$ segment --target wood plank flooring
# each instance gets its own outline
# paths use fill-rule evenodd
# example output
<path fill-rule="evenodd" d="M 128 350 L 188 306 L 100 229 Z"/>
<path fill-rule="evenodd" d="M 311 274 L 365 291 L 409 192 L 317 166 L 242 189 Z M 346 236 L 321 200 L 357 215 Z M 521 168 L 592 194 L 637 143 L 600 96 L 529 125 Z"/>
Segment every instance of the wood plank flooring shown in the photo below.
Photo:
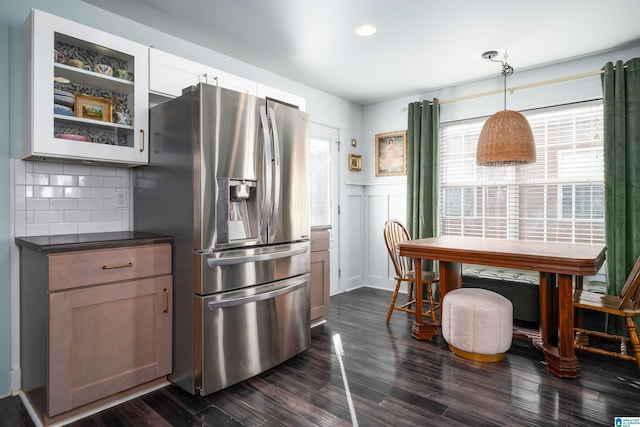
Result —
<path fill-rule="evenodd" d="M 418 341 L 410 337 L 412 317 L 400 312 L 394 312 L 389 327 L 384 322 L 391 292 L 367 288 L 360 289 L 331 297 L 331 311 L 326 323 L 312 330 L 312 348 L 302 354 L 256 377 L 203 398 L 191 395 L 174 386 L 170 386 L 73 423 L 75 427 L 96 426 L 347 426 L 352 424 L 339 361 L 333 349 L 332 335 L 339 333 L 344 350 L 343 362 L 356 416 L 360 426 L 405 425 L 442 426 L 613 426 L 615 416 L 640 416 L 640 375 L 635 363 L 586 353 L 578 353 L 583 375 L 577 379 L 559 379 L 547 371 L 542 354 L 526 341 L 515 341 L 503 362 L 487 363 L 468 361 L 451 354 L 440 335 L 431 342 Z M 19 426 L 14 416 L 10 425 L 5 422 L 6 410 L 0 404 L 0 425 Z"/>

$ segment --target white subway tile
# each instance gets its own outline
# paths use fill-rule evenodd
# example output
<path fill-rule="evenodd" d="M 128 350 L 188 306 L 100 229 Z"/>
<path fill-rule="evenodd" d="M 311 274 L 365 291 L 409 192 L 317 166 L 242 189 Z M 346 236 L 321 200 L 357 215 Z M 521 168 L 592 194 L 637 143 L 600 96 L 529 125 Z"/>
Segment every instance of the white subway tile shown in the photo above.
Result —
<path fill-rule="evenodd" d="M 93 175 L 104 176 L 115 176 L 116 174 L 115 169 L 117 168 L 108 167 L 96 166 L 92 166 L 92 170 L 91 174 Z"/>
<path fill-rule="evenodd" d="M 86 222 L 91 221 L 91 211 L 87 210 L 74 210 L 70 211 L 64 211 L 64 221 L 69 222 Z"/>
<path fill-rule="evenodd" d="M 104 232 L 104 224 L 101 222 L 82 222 L 78 223 L 78 232 L 81 233 L 97 233 Z"/>
<path fill-rule="evenodd" d="M 16 214 L 14 217 L 14 232 L 15 236 L 25 236 L 26 234 L 26 212 L 22 212 L 21 214 Z"/>
<path fill-rule="evenodd" d="M 116 192 L 115 188 L 93 187 L 91 190 L 91 194 L 93 198 L 99 198 L 103 199 L 110 198 L 116 198 Z"/>
<path fill-rule="evenodd" d="M 20 215 L 15 217 L 15 221 L 13 223 L 13 228 L 15 235 L 19 237 L 28 235 L 27 234 L 27 224 L 25 220 L 24 219 L 24 215 Z"/>
<path fill-rule="evenodd" d="M 49 185 L 49 174 L 41 173 L 26 173 L 25 178 L 26 184 L 31 185 Z"/>
<path fill-rule="evenodd" d="M 26 203 L 26 209 L 35 211 L 38 210 L 49 210 L 49 199 L 27 198 Z"/>
<path fill-rule="evenodd" d="M 61 198 L 61 199 L 52 198 L 50 201 L 50 210 L 78 210 L 78 199 Z"/>
<path fill-rule="evenodd" d="M 90 175 L 91 173 L 91 166 L 78 164 L 64 164 L 63 172 L 64 174 L 79 175 Z"/>
<path fill-rule="evenodd" d="M 100 176 L 80 175 L 78 178 L 78 186 L 85 187 L 100 187 L 104 186 L 104 177 Z"/>
<path fill-rule="evenodd" d="M 26 177 L 25 162 L 21 160 L 13 160 L 14 182 L 17 185 L 22 185 L 26 184 Z"/>
<path fill-rule="evenodd" d="M 49 176 L 49 185 L 54 186 L 77 186 L 77 176 L 69 175 L 63 175 L 53 174 Z"/>
<path fill-rule="evenodd" d="M 62 198 L 64 195 L 62 187 L 42 186 L 33 186 L 33 197 L 40 198 Z"/>
<path fill-rule="evenodd" d="M 113 221 L 117 219 L 116 215 L 117 211 L 115 210 L 94 210 L 89 212 L 91 212 L 91 220 L 94 221 Z"/>
<path fill-rule="evenodd" d="M 26 236 L 34 236 L 49 235 L 50 229 L 49 224 L 27 224 L 26 229 Z"/>
<path fill-rule="evenodd" d="M 128 229 L 124 228 L 123 229 L 123 225 L 121 221 L 109 221 L 104 223 L 104 231 L 107 232 L 120 231 L 124 231 Z"/>
<path fill-rule="evenodd" d="M 64 221 L 64 213 L 61 211 L 34 211 L 34 223 L 58 223 Z"/>
<path fill-rule="evenodd" d="M 128 169 L 120 169 L 122 172 L 121 176 L 122 178 L 122 185 L 124 188 L 128 188 L 131 181 L 132 173 L 131 169 L 127 168 Z"/>
<path fill-rule="evenodd" d="M 14 211 L 22 211 L 26 210 L 26 187 L 23 185 L 14 185 Z"/>
<path fill-rule="evenodd" d="M 91 188 L 87 187 L 64 187 L 64 197 L 71 198 L 91 198 Z"/>
<path fill-rule="evenodd" d="M 89 233 L 108 231 L 121 231 L 130 229 L 131 217 L 131 196 L 125 208 L 117 208 L 117 191 L 124 191 L 126 196 L 131 194 L 132 171 L 128 168 L 117 168 L 31 161 L 24 161 L 15 159 L 13 164 L 14 200 L 14 233 L 18 236 L 53 235 L 62 234 Z"/>
<path fill-rule="evenodd" d="M 108 199 L 103 199 L 103 208 L 106 209 L 117 209 L 117 199 L 115 198 L 110 198 Z"/>
<path fill-rule="evenodd" d="M 39 161 L 34 163 L 33 167 L 33 171 L 39 173 L 46 173 L 63 174 L 63 163 L 47 162 L 43 162 Z"/>
<path fill-rule="evenodd" d="M 78 223 L 51 223 L 50 226 L 50 231 L 51 235 L 70 234 L 78 234 Z"/>
<path fill-rule="evenodd" d="M 104 187 L 111 187 L 118 188 L 123 187 L 126 185 L 123 183 L 123 179 L 120 175 L 115 177 L 104 177 Z"/>
<path fill-rule="evenodd" d="M 78 201 L 78 209 L 83 210 L 94 210 L 103 209 L 104 205 L 104 203 L 103 199 L 80 198 Z"/>

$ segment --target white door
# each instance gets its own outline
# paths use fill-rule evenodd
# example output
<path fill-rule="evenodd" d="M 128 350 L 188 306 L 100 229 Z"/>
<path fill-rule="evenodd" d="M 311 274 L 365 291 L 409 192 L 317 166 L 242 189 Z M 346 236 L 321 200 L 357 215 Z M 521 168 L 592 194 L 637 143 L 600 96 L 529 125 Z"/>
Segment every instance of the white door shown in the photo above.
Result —
<path fill-rule="evenodd" d="M 322 124 L 312 122 L 311 129 L 311 226 L 330 226 L 330 294 L 341 292 L 339 273 L 339 222 L 338 218 L 339 188 L 340 177 L 339 172 L 339 132 L 337 128 Z"/>

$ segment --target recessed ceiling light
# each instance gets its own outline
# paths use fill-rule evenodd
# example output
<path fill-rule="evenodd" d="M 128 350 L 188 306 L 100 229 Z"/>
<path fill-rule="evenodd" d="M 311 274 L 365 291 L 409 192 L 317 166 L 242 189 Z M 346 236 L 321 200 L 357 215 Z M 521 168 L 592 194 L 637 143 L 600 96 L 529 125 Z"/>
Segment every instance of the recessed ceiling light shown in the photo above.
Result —
<path fill-rule="evenodd" d="M 376 33 L 377 29 L 374 25 L 370 24 L 365 24 L 359 26 L 354 29 L 355 33 L 360 36 L 370 36 Z"/>

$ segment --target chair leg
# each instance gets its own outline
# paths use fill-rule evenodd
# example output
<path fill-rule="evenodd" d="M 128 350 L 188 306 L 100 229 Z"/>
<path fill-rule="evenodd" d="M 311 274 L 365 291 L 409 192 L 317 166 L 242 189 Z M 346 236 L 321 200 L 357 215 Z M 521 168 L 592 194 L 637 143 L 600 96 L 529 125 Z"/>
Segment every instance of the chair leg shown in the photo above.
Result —
<path fill-rule="evenodd" d="M 408 285 L 408 296 L 407 303 L 411 302 L 413 300 L 414 288 L 414 283 L 412 282 L 411 281 Z"/>
<path fill-rule="evenodd" d="M 436 314 L 435 303 L 433 298 L 433 294 L 432 287 L 433 283 L 428 283 L 426 284 L 427 290 L 427 295 L 430 307 L 431 318 L 435 323 L 436 319 Z"/>
<path fill-rule="evenodd" d="M 391 302 L 389 307 L 388 312 L 386 319 L 386 324 L 390 323 L 389 322 L 395 306 L 397 297 L 401 282 L 402 281 L 398 280 L 397 281 L 394 292 L 392 296 Z"/>
<path fill-rule="evenodd" d="M 637 330 L 634 318 L 630 317 L 625 317 L 627 330 L 635 356 L 637 365 L 640 370 L 640 340 L 638 336 Z"/>

